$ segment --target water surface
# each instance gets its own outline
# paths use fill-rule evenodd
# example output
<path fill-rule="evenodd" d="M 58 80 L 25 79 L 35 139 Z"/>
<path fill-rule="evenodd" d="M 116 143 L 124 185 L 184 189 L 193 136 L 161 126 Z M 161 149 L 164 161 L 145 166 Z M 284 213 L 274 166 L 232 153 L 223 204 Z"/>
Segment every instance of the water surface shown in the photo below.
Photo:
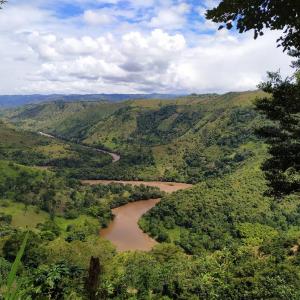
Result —
<path fill-rule="evenodd" d="M 118 251 L 139 250 L 146 251 L 150 251 L 157 242 L 141 230 L 138 225 L 138 221 L 145 213 L 156 205 L 161 199 L 152 199 L 150 200 L 144 200 L 131 203 L 119 207 L 112 210 L 115 217 L 114 219 L 107 228 L 100 231 L 100 235 L 105 238 L 111 241 L 116 247 Z"/>
<path fill-rule="evenodd" d="M 174 192 L 178 190 L 187 189 L 192 187 L 194 185 L 185 183 L 170 182 L 152 181 L 128 181 L 108 180 L 82 180 L 82 183 L 92 185 L 97 185 L 102 184 L 106 185 L 112 183 L 117 183 L 135 185 L 133 186 L 144 185 L 149 186 L 156 187 L 160 188 L 160 190 L 165 192 L 170 193 Z"/>

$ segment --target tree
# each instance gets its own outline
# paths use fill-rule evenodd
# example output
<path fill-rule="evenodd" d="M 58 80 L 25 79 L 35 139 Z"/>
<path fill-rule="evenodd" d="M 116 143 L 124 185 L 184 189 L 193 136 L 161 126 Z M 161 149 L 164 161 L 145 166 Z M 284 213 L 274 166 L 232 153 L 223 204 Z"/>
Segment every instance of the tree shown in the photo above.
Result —
<path fill-rule="evenodd" d="M 268 119 L 269 123 L 257 131 L 257 135 L 264 138 L 269 147 L 268 151 L 271 156 L 264 163 L 262 168 L 265 173 L 269 188 L 267 194 L 280 198 L 300 191 L 300 96 L 300 88 L 299 73 L 296 72 L 296 80 L 289 78 L 283 81 L 278 73 L 269 73 L 269 81 L 258 86 L 272 96 L 259 99 L 256 103 L 256 109 L 262 113 Z M 300 65 L 300 1 L 288 0 L 241 0 L 237 1 L 227 0 L 223 0 L 217 7 L 207 12 L 207 18 L 215 22 L 224 23 L 218 28 L 221 29 L 225 26 L 229 30 L 235 26 L 242 33 L 250 30 L 254 30 L 254 39 L 263 34 L 265 29 L 276 30 L 283 30 L 281 37 L 277 40 L 278 46 L 282 46 L 284 51 L 288 51 L 288 54 L 299 59 L 293 63 L 293 67 L 299 69 Z"/>
<path fill-rule="evenodd" d="M 218 28 L 221 29 L 225 27 L 230 30 L 235 25 L 239 32 L 243 33 L 250 30 L 254 30 L 254 38 L 256 38 L 263 35 L 265 29 L 278 30 L 283 30 L 283 33 L 277 41 L 279 46 L 283 47 L 284 51 L 289 50 L 295 56 L 300 56 L 300 1 L 296 0 L 238 0 L 234 1 L 230 0 L 224 0 L 215 8 L 208 10 L 206 17 L 216 23 L 224 23 Z"/>
<path fill-rule="evenodd" d="M 272 123 L 266 125 L 257 130 L 257 134 L 265 139 L 269 146 L 269 153 L 272 156 L 266 160 L 262 167 L 265 173 L 270 188 L 267 193 L 272 196 L 279 198 L 292 193 L 300 191 L 300 81 L 293 82 L 292 78 L 282 79 L 278 73 L 269 73 L 269 81 L 261 84 L 260 87 L 266 92 L 272 94 L 272 98 L 268 97 L 256 100 L 256 109 L 265 115 Z"/>
<path fill-rule="evenodd" d="M 58 262 L 60 263 L 49 265 L 40 265 L 37 269 L 32 271 L 32 275 L 24 281 L 23 287 L 25 295 L 29 298 L 25 299 L 52 299 L 56 300 L 61 299 L 79 299 L 78 295 L 82 292 L 82 278 L 84 270 L 77 266 L 70 265 L 65 262 Z"/>
<path fill-rule="evenodd" d="M 46 256 L 45 247 L 44 249 L 40 236 L 30 230 L 28 233 L 28 238 L 25 249 L 22 261 L 25 266 L 32 267 L 36 267 L 40 264 L 45 261 Z M 9 237 L 5 242 L 3 248 L 3 256 L 7 261 L 13 262 L 17 256 L 19 250 L 26 234 L 25 232 L 16 232 Z"/>

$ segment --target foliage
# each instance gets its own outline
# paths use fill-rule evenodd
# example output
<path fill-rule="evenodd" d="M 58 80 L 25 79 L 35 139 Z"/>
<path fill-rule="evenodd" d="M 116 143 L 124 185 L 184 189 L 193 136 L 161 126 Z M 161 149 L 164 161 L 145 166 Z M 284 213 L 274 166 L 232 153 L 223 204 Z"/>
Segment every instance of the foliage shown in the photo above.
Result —
<path fill-rule="evenodd" d="M 6 3 L 8 1 L 4 0 L 0 0 L 0 9 L 2 9 L 2 5 Z"/>
<path fill-rule="evenodd" d="M 278 73 L 269 73 L 269 81 L 261 84 L 261 88 L 266 92 L 271 94 L 272 98 L 261 98 L 256 103 L 256 109 L 265 115 L 267 119 L 273 121 L 268 124 L 260 128 L 257 132 L 259 136 L 264 138 L 269 146 L 268 150 L 270 157 L 264 163 L 262 168 L 265 172 L 269 187 L 268 194 L 280 198 L 290 194 L 300 191 L 300 100 L 300 82 L 294 83 L 290 77 L 283 81 Z"/>
<path fill-rule="evenodd" d="M 137 127 L 136 131 L 132 134 L 132 138 L 140 140 L 139 143 L 146 145 L 165 144 L 169 142 L 176 137 L 182 136 L 185 133 L 194 125 L 198 122 L 201 115 L 201 112 L 192 109 L 184 108 L 174 105 L 168 105 L 162 107 L 158 110 L 152 110 L 143 112 L 138 116 L 137 121 Z"/>
<path fill-rule="evenodd" d="M 32 299 L 55 299 L 53 300 L 72 298 L 77 294 L 81 292 L 81 294 L 83 289 L 82 276 L 85 271 L 76 266 L 71 266 L 63 262 L 47 266 L 41 266 L 36 270 L 33 273 L 24 283 L 24 293 Z"/>
<path fill-rule="evenodd" d="M 28 224 L 15 219 L 18 214 L 33 220 L 23 259 L 23 265 L 18 274 L 19 289 L 25 299 L 86 299 L 95 294 L 102 299 L 187 299 L 234 299 L 300 299 L 300 220 L 299 197 L 295 195 L 287 197 L 284 202 L 275 202 L 270 198 L 262 195 L 267 186 L 259 166 L 267 154 L 267 148 L 255 137 L 253 128 L 266 125 L 266 121 L 253 109 L 252 101 L 258 96 L 266 96 L 264 101 L 273 101 L 261 91 L 243 93 L 230 93 L 223 95 L 193 95 L 175 100 L 153 100 L 129 101 L 104 113 L 92 112 L 98 105 L 69 104 L 61 102 L 23 108 L 14 117 L 16 122 L 34 130 L 52 127 L 53 133 L 95 147 L 113 148 L 122 154 L 121 160 L 115 164 L 100 165 L 95 150 L 86 151 L 74 144 L 49 140 L 43 145 L 34 138 L 31 145 L 21 143 L 16 130 L 2 129 L 8 133 L 4 143 L 4 154 L 16 148 L 30 153 L 36 151 L 35 146 L 58 167 L 51 172 L 8 162 L 16 156 L 5 156 L 6 161 L 0 161 L 0 224 L 1 228 L 0 245 L 0 274 L 6 275 L 9 264 L 14 260 L 24 236 L 24 227 Z M 151 252 L 131 252 L 117 253 L 113 245 L 98 236 L 99 228 L 107 226 L 112 217 L 111 208 L 141 199 L 159 198 L 163 200 L 140 220 L 140 226 L 160 242 Z M 110 179 L 114 177 L 135 179 L 146 178 L 196 182 L 192 189 L 167 195 L 152 187 L 116 184 L 89 186 L 67 177 L 92 178 L 96 175 Z M 87 284 L 90 257 L 99 258 L 101 276 Z M 45 118 L 54 111 L 58 112 L 55 123 Z M 83 158 L 76 167 L 76 153 Z"/>
<path fill-rule="evenodd" d="M 29 235 L 29 233 L 28 231 L 25 235 L 20 248 L 12 265 L 12 267 L 10 273 L 8 274 L 7 287 L 7 292 L 5 296 L 5 299 L 7 300 L 11 300 L 18 299 L 17 292 L 18 294 L 18 292 L 17 288 L 13 288 L 13 285 L 15 281 L 17 272 L 19 267 L 21 263 L 21 260 L 24 254 L 28 239 Z"/>
<path fill-rule="evenodd" d="M 10 272 L 12 265 L 11 263 L 6 260 L 2 257 L 0 257 L 0 286 L 6 284 L 8 276 Z"/>
<path fill-rule="evenodd" d="M 215 179 L 208 180 L 197 185 L 192 189 L 178 192 L 166 197 L 154 208 L 146 214 L 141 224 L 142 228 L 158 239 L 174 241 L 189 253 L 200 255 L 204 252 L 209 251 L 221 250 L 225 247 L 235 247 L 236 243 L 240 243 L 240 239 L 244 238 L 245 226 L 249 223 L 253 224 L 252 232 L 260 230 L 261 226 L 267 226 L 270 235 L 272 230 L 279 231 L 286 230 L 291 226 L 300 226 L 300 216 L 298 210 L 298 197 L 290 198 L 288 203 L 289 211 L 280 204 L 274 204 L 271 198 L 263 197 L 262 192 L 266 188 L 262 173 L 259 169 L 260 162 L 256 157 L 232 174 Z M 264 235 L 260 234 L 251 238 L 261 239 Z"/>
<path fill-rule="evenodd" d="M 227 29 L 231 29 L 235 24 L 240 33 L 242 33 L 253 29 L 255 38 L 263 34 L 265 29 L 278 30 L 284 30 L 282 35 L 278 40 L 279 45 L 283 46 L 284 50 L 291 50 L 296 49 L 297 53 L 296 56 L 300 55 L 300 40 L 299 33 L 300 29 L 299 18 L 300 4 L 298 1 L 288 0 L 283 1 L 273 0 L 259 0 L 251 1 L 251 5 L 249 5 L 249 1 L 245 0 L 236 1 L 226 0 L 222 0 L 217 7 L 212 9 L 207 12 L 207 18 L 215 22 L 224 24 L 220 28 L 226 27 Z"/>
<path fill-rule="evenodd" d="M 25 129 L 31 129 L 48 132 L 60 137 L 67 137 L 75 142 L 84 137 L 89 128 L 119 108 L 123 104 L 115 103 L 117 104 L 100 101 L 79 101 L 71 102 L 62 100 L 60 101 L 55 101 L 39 104 L 41 105 L 28 105 L 8 112 L 10 119 L 18 123 L 19 126 Z"/>
<path fill-rule="evenodd" d="M 0 132 L 1 136 L 0 145 L 0 159 L 13 161 L 24 165 L 33 166 L 39 166 L 48 167 L 63 172 L 67 172 L 71 173 L 79 170 L 82 168 L 92 169 L 95 173 L 95 170 L 111 163 L 111 157 L 107 154 L 100 152 L 95 149 L 79 145 L 69 142 L 43 136 L 22 130 L 18 130 L 7 124 L 0 122 Z"/>
<path fill-rule="evenodd" d="M 23 248 L 22 240 L 27 240 L 23 250 L 24 253 L 23 258 L 23 264 L 32 267 L 36 267 L 44 261 L 45 257 L 45 252 L 41 243 L 41 239 L 37 234 L 33 232 L 29 232 L 25 234 L 22 232 L 18 232 L 11 235 L 6 241 L 3 247 L 4 258 L 11 262 L 12 262 L 17 258 L 19 254 L 18 250 Z"/>

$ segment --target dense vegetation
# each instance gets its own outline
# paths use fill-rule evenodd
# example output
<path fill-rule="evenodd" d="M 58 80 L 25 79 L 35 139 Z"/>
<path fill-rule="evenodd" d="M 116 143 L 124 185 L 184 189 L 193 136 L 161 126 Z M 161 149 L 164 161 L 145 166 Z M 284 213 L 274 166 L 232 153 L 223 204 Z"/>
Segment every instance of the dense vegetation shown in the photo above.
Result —
<path fill-rule="evenodd" d="M 299 197 L 295 196 L 289 198 L 283 203 L 275 203 L 272 198 L 263 197 L 262 193 L 266 187 L 260 167 L 261 160 L 256 157 L 231 174 L 215 179 L 208 180 L 199 184 L 191 190 L 179 192 L 165 198 L 152 210 L 145 216 L 141 223 L 142 227 L 155 237 L 164 237 L 164 240 L 174 242 L 190 253 L 200 255 L 207 250 L 211 251 L 220 250 L 225 247 L 233 247 L 240 242 L 245 228 L 252 228 L 255 232 L 257 227 L 279 233 L 300 226 L 299 203 Z"/>
<path fill-rule="evenodd" d="M 1 198 L 23 203 L 27 206 L 32 205 L 49 213 L 53 219 L 57 215 L 61 215 L 68 219 L 75 219 L 81 214 L 90 215 L 99 219 L 101 225 L 106 226 L 111 218 L 110 208 L 131 202 L 139 199 L 144 200 L 161 197 L 163 195 L 158 188 L 141 185 L 142 186 L 134 186 L 112 183 L 106 186 L 102 185 L 96 186 L 86 186 L 73 179 L 69 179 L 48 171 L 41 171 L 12 163 L 13 162 L 0 161 L 1 170 L 0 177 L 0 190 Z"/>
<path fill-rule="evenodd" d="M 100 258 L 100 276 L 96 286 L 97 299 L 298 299 L 300 290 L 299 265 L 300 216 L 299 197 L 291 196 L 284 201 L 278 203 L 262 195 L 267 186 L 259 166 L 266 156 L 266 148 L 255 136 L 253 130 L 265 122 L 252 107 L 252 102 L 260 92 L 201 97 L 196 95 L 174 101 L 146 101 L 130 102 L 88 129 L 85 138 L 78 141 L 95 146 L 116 149 L 122 153 L 120 162 L 99 166 L 95 160 L 97 153 L 72 143 L 50 139 L 15 129 L 2 123 L 2 131 L 8 137 L 2 140 L 2 154 L 0 183 L 1 191 L 0 283 L 4 292 L 7 275 L 24 236 L 24 227 L 29 226 L 30 232 L 18 279 L 19 288 L 23 296 L 33 299 L 47 297 L 51 299 L 71 298 L 84 299 L 90 296 L 91 289 L 87 287 L 90 256 Z M 98 228 L 106 226 L 112 217 L 111 208 L 136 200 L 163 197 L 161 203 L 140 220 L 140 226 L 161 243 L 148 253 L 138 252 L 116 253 L 113 246 L 98 237 Z M 83 186 L 75 178 L 153 178 L 199 182 L 193 189 L 164 196 L 158 189 L 116 184 L 105 186 Z M 40 162 L 51 161 L 52 171 L 22 166 L 8 160 L 30 165 L 40 164 L 35 160 L 21 161 L 15 150 L 26 151 L 30 154 L 40 151 L 41 147 L 54 150 L 44 151 Z M 71 166 L 64 159 L 54 168 L 60 157 L 75 157 L 81 150 L 81 161 L 97 167 L 97 173 L 91 168 L 83 168 L 78 155 Z M 19 138 L 28 134 L 30 138 Z"/>
<path fill-rule="evenodd" d="M 258 135 L 264 138 L 268 144 L 270 157 L 264 162 L 262 167 L 268 180 L 268 194 L 280 198 L 290 194 L 296 193 L 300 191 L 300 104 L 300 73 L 298 73 L 295 81 L 291 78 L 282 80 L 279 74 L 270 73 L 268 82 L 262 84 L 262 88 L 274 96 L 270 99 L 263 98 L 258 100 L 256 104 L 256 108 L 267 116 L 273 122 L 262 127 L 257 130 Z"/>
<path fill-rule="evenodd" d="M 62 136 L 75 141 L 82 138 L 86 134 L 86 130 L 103 118 L 109 115 L 123 105 L 118 103 L 96 102 L 82 102 L 78 101 L 74 102 L 66 102 L 61 100 L 52 102 L 35 105 L 34 104 L 6 111 L 6 112 L 12 121 L 17 123 L 21 127 L 27 129 L 38 129 L 41 131 L 49 132 L 57 136 Z"/>
<path fill-rule="evenodd" d="M 227 174 L 224 180 L 213 179 L 190 190 L 165 197 L 157 209 L 148 214 L 142 225 L 151 220 L 151 226 L 159 232 L 162 241 L 166 235 L 168 241 L 173 243 L 157 245 L 150 253 L 136 252 L 116 253 L 108 243 L 96 237 L 94 219 L 82 219 L 68 220 L 57 216 L 52 220 L 46 215 L 30 233 L 23 260 L 23 268 L 20 274 L 19 285 L 23 295 L 32 299 L 46 297 L 53 299 L 60 299 L 70 297 L 74 299 L 86 299 L 88 292 L 85 286 L 85 279 L 88 275 L 89 256 L 93 255 L 100 258 L 101 266 L 100 280 L 97 289 L 99 299 L 203 299 L 298 299 L 300 283 L 299 272 L 299 240 L 300 236 L 299 225 L 300 220 L 299 201 L 295 198 L 291 198 L 285 203 L 274 204 L 271 199 L 263 198 L 260 193 L 264 188 L 264 182 L 258 167 L 259 162 L 253 160 L 231 176 Z M 0 261 L 1 284 L 5 284 L 5 280 L 24 236 L 24 230 L 11 225 L 17 215 L 12 217 L 7 213 L 3 213 L 0 218 L 2 235 L 1 240 L 3 256 Z M 131 200 L 141 196 L 136 189 L 128 186 L 114 185 L 95 187 L 87 191 L 102 197 L 107 197 L 111 206 L 118 205 L 121 193 L 130 194 Z M 16 176 L 15 166 L 5 166 L 6 176 Z M 1 201 L 3 211 L 8 211 L 10 205 L 17 210 L 14 202 Z M 23 207 L 19 214 L 34 214 L 29 206 L 26 212 Z M 257 201 L 253 200 L 252 195 L 257 196 Z M 112 202 L 111 194 L 115 195 Z M 76 191 L 79 195 L 83 191 Z"/>
<path fill-rule="evenodd" d="M 101 179 L 126 179 L 159 180 L 178 181 L 194 183 L 209 178 L 229 173 L 235 169 L 245 160 L 253 154 L 249 143 L 258 143 L 253 130 L 262 122 L 260 116 L 253 108 L 253 102 L 256 97 L 264 95 L 261 91 L 229 94 L 219 96 L 215 94 L 207 95 L 194 95 L 173 100 L 140 100 L 124 102 L 120 104 L 112 104 L 112 108 L 108 109 L 106 104 L 85 103 L 59 103 L 44 104 L 9 112 L 7 119 L 32 130 L 43 130 L 67 139 L 104 149 L 109 149 L 121 153 L 122 159 L 117 163 L 96 169 L 83 167 L 68 173 L 75 178 Z M 47 121 L 47 116 L 55 110 L 59 122 Z"/>

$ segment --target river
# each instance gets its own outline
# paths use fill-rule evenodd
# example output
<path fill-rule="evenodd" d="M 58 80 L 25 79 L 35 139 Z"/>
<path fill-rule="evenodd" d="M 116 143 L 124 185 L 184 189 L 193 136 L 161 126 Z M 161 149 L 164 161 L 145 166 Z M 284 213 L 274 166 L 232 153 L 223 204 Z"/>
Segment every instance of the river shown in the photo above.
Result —
<path fill-rule="evenodd" d="M 112 210 L 115 217 L 113 221 L 109 224 L 108 228 L 100 230 L 100 236 L 109 240 L 115 245 L 118 251 L 140 250 L 145 251 L 150 251 L 157 242 L 142 231 L 139 227 L 138 222 L 141 217 L 158 203 L 160 202 L 160 199 L 151 199 L 149 200 L 145 200 L 129 203 L 120 207 L 116 208 Z M 127 183 L 137 185 L 143 184 L 145 185 L 156 186 L 165 192 L 170 193 L 178 190 L 190 188 L 192 185 L 181 183 L 153 182 L 114 181 L 112 182 Z M 89 184 L 107 184 L 113 181 L 92 181 L 94 182 Z"/>
<path fill-rule="evenodd" d="M 135 186 L 140 185 L 144 185 L 154 187 L 158 187 L 162 191 L 169 193 L 176 192 L 174 191 L 190 188 L 193 186 L 191 184 L 181 183 L 171 182 L 151 181 L 128 181 L 108 180 L 83 180 L 81 181 L 83 184 L 96 185 L 102 184 L 106 185 L 112 183 L 118 183 L 134 185 Z"/>
<path fill-rule="evenodd" d="M 114 219 L 107 228 L 100 231 L 100 236 L 111 241 L 116 247 L 118 252 L 119 251 L 137 250 L 148 251 L 152 249 L 152 248 L 157 242 L 141 230 L 138 225 L 138 221 L 145 213 L 156 205 L 161 199 L 153 199 L 149 200 L 146 200 L 129 203 L 123 206 L 116 208 L 112 210 L 115 217 Z"/>

